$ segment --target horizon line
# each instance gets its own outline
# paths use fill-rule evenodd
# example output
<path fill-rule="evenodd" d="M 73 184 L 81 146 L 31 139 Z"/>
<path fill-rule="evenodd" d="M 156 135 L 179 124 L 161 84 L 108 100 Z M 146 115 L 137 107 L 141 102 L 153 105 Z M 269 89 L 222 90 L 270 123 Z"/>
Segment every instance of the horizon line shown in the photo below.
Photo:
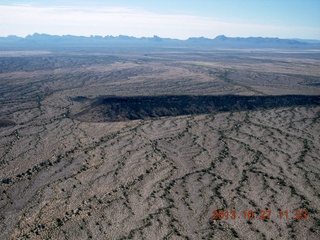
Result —
<path fill-rule="evenodd" d="M 64 34 L 60 34 L 62 35 L 56 34 L 44 33 L 34 32 L 34 33 L 23 36 L 12 34 L 4 36 L 0 36 L 0 38 L 7 38 L 14 37 L 21 38 L 25 39 L 25 38 L 36 35 L 45 35 L 59 37 L 64 37 L 68 36 L 79 37 L 89 38 L 100 37 L 104 38 L 111 37 L 126 37 L 140 39 L 146 38 L 150 39 L 155 38 L 166 39 L 184 41 L 192 39 L 204 39 L 213 40 L 219 37 L 223 37 L 231 39 L 238 38 L 242 39 L 253 38 L 275 39 L 286 40 L 295 40 L 316 41 L 320 41 L 320 39 L 299 38 L 288 38 L 272 37 L 266 36 L 268 37 L 258 36 L 248 36 L 244 37 L 236 36 L 232 36 L 230 37 L 223 34 L 220 34 L 212 38 L 203 36 L 191 36 L 185 39 L 177 38 L 166 37 L 162 37 L 158 35 L 148 36 L 140 36 L 142 37 L 136 36 L 122 34 L 116 35 L 82 35 Z"/>

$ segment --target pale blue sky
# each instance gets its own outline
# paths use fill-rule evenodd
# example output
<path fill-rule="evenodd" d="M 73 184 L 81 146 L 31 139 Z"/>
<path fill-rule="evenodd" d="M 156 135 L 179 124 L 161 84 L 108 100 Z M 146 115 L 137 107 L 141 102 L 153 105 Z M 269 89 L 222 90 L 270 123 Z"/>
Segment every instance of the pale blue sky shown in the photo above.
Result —
<path fill-rule="evenodd" d="M 118 0 L 114 1 L 92 0 L 65 0 L 45 1 L 35 0 L 31 1 L 25 0 L 0 0 L 0 36 L 14 35 L 23 36 L 37 32 L 61 35 L 65 34 L 82 35 L 128 35 L 137 37 L 158 35 L 162 37 L 167 37 L 185 39 L 189 37 L 198 37 L 202 36 L 212 38 L 222 34 L 233 37 L 237 36 L 244 37 L 255 36 L 289 38 L 297 38 L 320 39 L 320 0 L 157 0 Z"/>

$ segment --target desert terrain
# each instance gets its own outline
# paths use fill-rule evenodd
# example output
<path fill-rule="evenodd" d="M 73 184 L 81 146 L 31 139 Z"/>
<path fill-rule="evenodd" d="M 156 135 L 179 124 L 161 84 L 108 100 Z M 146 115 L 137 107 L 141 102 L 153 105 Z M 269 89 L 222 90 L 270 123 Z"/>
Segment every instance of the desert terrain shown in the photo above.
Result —
<path fill-rule="evenodd" d="M 191 49 L 179 48 L 157 49 L 128 49 L 119 51 L 101 50 L 0 51 L 0 239 L 212 239 L 309 239 L 320 239 L 320 53 L 316 50 L 242 49 Z M 213 219 L 216 209 L 225 212 L 219 219 Z M 230 103 L 230 95 L 236 101 Z"/>

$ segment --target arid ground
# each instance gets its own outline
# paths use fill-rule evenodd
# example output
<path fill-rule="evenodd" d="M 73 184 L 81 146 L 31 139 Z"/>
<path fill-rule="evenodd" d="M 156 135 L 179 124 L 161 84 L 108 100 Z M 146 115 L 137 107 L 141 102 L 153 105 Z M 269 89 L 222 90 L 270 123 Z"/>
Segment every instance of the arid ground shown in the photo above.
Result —
<path fill-rule="evenodd" d="M 320 240 L 320 51 L 260 50 L 173 49 L 123 49 L 119 51 L 68 51 L 32 51 L 0 52 L 0 239 L 211 239 L 309 239 Z M 240 99 L 234 108 L 218 108 L 216 102 L 209 106 L 198 96 L 236 96 Z M 198 98 L 184 111 L 180 111 L 181 107 L 175 107 L 177 95 Z M 249 107 L 258 100 L 242 101 L 244 95 L 260 99 L 272 96 L 272 101 Z M 144 98 L 167 97 L 163 105 L 146 104 Z M 218 219 L 213 219 L 215 209 L 225 214 Z M 112 105 L 107 100 L 113 98 L 122 100 Z M 311 101 L 293 100 L 298 95 Z M 134 98 L 140 100 L 125 104 Z M 220 104 L 229 104 L 228 99 Z"/>

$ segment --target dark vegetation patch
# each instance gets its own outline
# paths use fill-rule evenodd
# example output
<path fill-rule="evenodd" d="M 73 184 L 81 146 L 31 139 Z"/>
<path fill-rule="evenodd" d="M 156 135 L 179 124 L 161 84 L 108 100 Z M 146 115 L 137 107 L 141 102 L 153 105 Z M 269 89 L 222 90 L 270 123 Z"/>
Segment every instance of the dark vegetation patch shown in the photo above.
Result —
<path fill-rule="evenodd" d="M 174 116 L 194 114 L 205 114 L 230 111 L 238 111 L 275 108 L 282 107 L 286 107 L 304 105 L 320 105 L 320 96 L 291 95 L 275 96 L 241 96 L 233 95 L 211 96 L 176 95 L 171 95 L 167 96 L 141 96 L 119 97 L 112 96 L 108 97 L 102 97 L 92 100 L 91 107 L 73 116 L 79 120 L 99 122 L 106 121 L 121 121 L 143 119 L 149 119 L 167 116 Z"/>
<path fill-rule="evenodd" d="M 3 127 L 14 126 L 17 124 L 13 121 L 9 120 L 4 120 L 0 119 L 0 128 Z"/>

